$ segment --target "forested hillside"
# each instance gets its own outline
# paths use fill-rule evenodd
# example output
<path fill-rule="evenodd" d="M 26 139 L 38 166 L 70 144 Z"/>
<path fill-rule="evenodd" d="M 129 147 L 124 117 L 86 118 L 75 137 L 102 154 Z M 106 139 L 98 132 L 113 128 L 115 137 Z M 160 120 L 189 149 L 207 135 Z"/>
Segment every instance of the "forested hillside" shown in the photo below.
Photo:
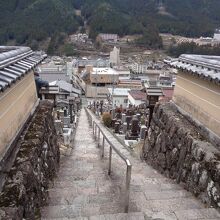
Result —
<path fill-rule="evenodd" d="M 74 8 L 71 0 L 10 0 L 8 1 L 0 1 L 0 43 L 3 43 L 9 40 L 17 39 L 16 40 L 18 44 L 29 43 L 29 44 L 33 41 L 40 41 L 47 38 L 49 36 L 51 36 L 58 32 L 64 32 L 71 33 L 76 31 L 78 27 L 82 22 L 81 18 L 76 16 L 74 12 Z"/>
<path fill-rule="evenodd" d="M 1 44 L 11 40 L 16 40 L 16 44 L 33 44 L 61 32 L 69 33 L 73 33 L 77 30 L 79 26 L 83 25 L 83 21 L 81 17 L 75 15 L 75 9 L 80 9 L 83 16 L 90 28 L 90 36 L 94 38 L 97 34 L 101 32 L 118 33 L 119 35 L 134 34 L 145 34 L 145 36 L 156 36 L 160 32 L 168 32 L 174 34 L 178 34 L 191 37 L 202 36 L 211 36 L 215 28 L 220 26 L 220 0 L 16 0 L 0 1 L 0 2 L 0 42 Z M 143 42 L 149 42 L 144 39 Z"/>

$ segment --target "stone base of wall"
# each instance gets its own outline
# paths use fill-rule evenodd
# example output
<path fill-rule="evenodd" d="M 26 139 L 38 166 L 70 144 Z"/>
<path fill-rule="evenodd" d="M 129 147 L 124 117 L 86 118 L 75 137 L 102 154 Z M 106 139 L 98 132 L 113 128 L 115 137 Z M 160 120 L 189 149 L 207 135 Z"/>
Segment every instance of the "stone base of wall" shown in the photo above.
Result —
<path fill-rule="evenodd" d="M 57 143 L 57 138 L 52 115 L 52 104 L 48 102 L 42 102 L 37 109 L 32 119 L 18 141 L 17 146 L 19 149 L 18 153 L 11 169 L 7 176 L 3 189 L 0 195 L 0 219 L 35 219 L 40 218 L 40 207 L 46 204 L 48 200 L 48 192 L 47 192 L 50 180 L 52 180 L 56 173 L 58 167 L 60 155 L 59 151 L 59 147 Z"/>
<path fill-rule="evenodd" d="M 178 109 L 171 103 L 156 106 L 152 120 L 145 142 L 143 150 L 143 154 L 146 161 L 155 168 L 168 177 L 169 177 L 184 185 L 186 189 L 190 191 L 200 198 L 204 202 L 210 206 L 220 207 L 220 151 L 211 144 L 200 132 L 196 126 L 176 110 Z"/>

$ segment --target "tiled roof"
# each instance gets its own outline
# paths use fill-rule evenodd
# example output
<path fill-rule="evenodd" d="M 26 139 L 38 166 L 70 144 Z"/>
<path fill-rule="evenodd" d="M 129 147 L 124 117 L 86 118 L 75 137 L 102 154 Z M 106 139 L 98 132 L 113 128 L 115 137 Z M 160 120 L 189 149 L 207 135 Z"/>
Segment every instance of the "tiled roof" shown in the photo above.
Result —
<path fill-rule="evenodd" d="M 168 63 L 173 67 L 184 70 L 194 75 L 196 75 L 202 78 L 208 79 L 215 82 L 220 83 L 220 56 L 197 55 L 194 55 L 184 54 L 180 56 L 178 60 L 175 60 Z"/>
<path fill-rule="evenodd" d="M 161 88 L 159 87 L 150 87 L 146 88 L 147 97 L 148 96 L 163 96 L 163 92 Z"/>
<path fill-rule="evenodd" d="M 8 87 L 9 87 L 27 73 L 43 60 L 46 56 L 44 53 L 44 55 L 37 53 L 33 52 L 29 47 L 16 47 L 0 46 L 0 92 L 2 92 Z"/>
<path fill-rule="evenodd" d="M 77 88 L 74 88 L 73 85 L 65 81 L 61 80 L 57 80 L 55 81 L 50 83 L 50 86 L 57 86 L 61 89 L 69 93 L 72 93 L 81 94 L 81 90 Z"/>
<path fill-rule="evenodd" d="M 129 91 L 129 94 L 136 100 L 146 100 L 146 93 L 143 92 L 139 90 L 133 90 Z"/>

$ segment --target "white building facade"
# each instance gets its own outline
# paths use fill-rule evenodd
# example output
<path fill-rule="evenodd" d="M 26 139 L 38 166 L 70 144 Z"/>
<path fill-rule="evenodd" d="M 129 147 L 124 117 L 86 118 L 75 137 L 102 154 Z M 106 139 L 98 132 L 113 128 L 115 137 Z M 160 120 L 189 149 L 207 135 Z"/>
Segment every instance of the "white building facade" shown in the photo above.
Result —
<path fill-rule="evenodd" d="M 111 64 L 119 66 L 120 64 L 120 48 L 119 50 L 116 46 L 115 48 L 114 46 L 113 51 L 110 52 L 110 62 Z"/>
<path fill-rule="evenodd" d="M 128 92 L 131 90 L 128 88 L 118 88 L 112 89 L 114 88 L 110 88 L 108 89 L 110 96 L 111 101 L 112 99 L 113 106 L 114 108 L 119 107 L 121 107 L 126 108 L 128 105 Z"/>

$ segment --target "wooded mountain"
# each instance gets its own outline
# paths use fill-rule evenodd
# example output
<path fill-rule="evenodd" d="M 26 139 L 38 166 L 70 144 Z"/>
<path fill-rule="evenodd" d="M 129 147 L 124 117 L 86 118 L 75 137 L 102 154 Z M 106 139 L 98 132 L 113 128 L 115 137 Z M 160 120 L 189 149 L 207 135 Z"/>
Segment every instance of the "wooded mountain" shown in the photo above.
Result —
<path fill-rule="evenodd" d="M 100 32 L 118 33 L 120 35 L 133 34 L 137 34 L 149 32 L 154 34 L 159 32 L 163 32 L 182 35 L 191 37 L 200 36 L 209 36 L 213 34 L 214 29 L 220 26 L 220 0 L 11 0 L 9 1 L 0 1 L 0 44 L 4 43 L 10 40 L 15 40 L 19 44 L 28 43 L 28 44 L 42 40 L 61 32 L 72 33 L 76 31 L 78 27 L 83 25 L 84 18 L 90 27 L 90 33 L 91 37 L 95 37 Z M 81 9 L 83 18 L 75 15 L 75 9 Z"/>

